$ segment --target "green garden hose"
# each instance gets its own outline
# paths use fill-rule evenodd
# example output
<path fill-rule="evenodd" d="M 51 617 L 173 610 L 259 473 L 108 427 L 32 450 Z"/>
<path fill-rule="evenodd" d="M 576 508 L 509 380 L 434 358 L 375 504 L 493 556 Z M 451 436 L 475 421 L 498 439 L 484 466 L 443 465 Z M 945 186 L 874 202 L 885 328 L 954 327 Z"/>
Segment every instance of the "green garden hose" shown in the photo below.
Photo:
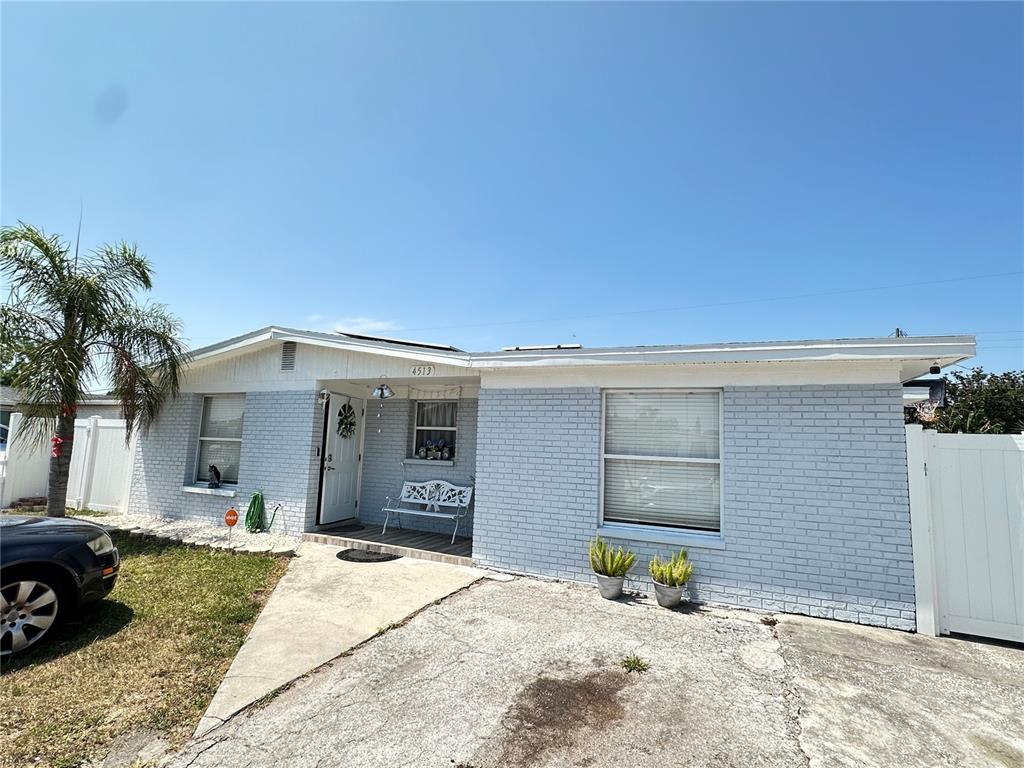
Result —
<path fill-rule="evenodd" d="M 252 494 L 245 517 L 245 528 L 250 533 L 256 533 L 264 530 L 264 498 L 261 490 L 256 490 Z"/>

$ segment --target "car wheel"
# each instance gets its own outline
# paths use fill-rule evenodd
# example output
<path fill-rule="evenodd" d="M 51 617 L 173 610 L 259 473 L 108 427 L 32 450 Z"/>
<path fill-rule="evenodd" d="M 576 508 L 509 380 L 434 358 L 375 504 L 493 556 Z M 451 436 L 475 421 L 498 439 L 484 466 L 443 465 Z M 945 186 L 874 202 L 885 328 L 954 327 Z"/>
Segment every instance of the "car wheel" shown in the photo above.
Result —
<path fill-rule="evenodd" d="M 23 651 L 41 641 L 57 622 L 62 609 L 59 585 L 44 577 L 30 578 L 14 578 L 0 586 L 0 657 Z"/>

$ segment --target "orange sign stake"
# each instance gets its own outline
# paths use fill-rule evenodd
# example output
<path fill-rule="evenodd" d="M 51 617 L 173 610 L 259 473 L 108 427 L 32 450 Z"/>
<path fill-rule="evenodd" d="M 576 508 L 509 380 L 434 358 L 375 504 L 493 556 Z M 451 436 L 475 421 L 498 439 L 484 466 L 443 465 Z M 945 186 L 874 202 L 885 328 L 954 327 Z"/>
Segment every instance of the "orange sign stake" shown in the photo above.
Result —
<path fill-rule="evenodd" d="M 238 512 L 234 507 L 230 507 L 226 512 L 224 518 L 225 522 L 228 527 L 228 546 L 231 547 L 231 533 L 238 520 Z"/>

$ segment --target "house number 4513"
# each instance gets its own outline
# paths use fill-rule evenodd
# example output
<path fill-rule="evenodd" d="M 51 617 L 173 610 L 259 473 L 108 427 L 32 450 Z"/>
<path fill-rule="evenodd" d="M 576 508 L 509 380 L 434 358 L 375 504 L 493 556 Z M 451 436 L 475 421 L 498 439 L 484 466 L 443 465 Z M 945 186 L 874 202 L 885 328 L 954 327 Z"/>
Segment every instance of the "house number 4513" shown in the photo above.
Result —
<path fill-rule="evenodd" d="M 434 372 L 434 366 L 430 365 L 419 365 L 411 367 L 411 376 L 431 376 Z"/>

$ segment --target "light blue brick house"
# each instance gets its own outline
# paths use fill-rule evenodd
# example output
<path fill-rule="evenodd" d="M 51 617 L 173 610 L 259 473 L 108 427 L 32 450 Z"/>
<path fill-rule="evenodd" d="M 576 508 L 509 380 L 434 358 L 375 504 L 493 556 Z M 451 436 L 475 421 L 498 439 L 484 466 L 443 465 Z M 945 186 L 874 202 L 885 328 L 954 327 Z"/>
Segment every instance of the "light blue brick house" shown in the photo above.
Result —
<path fill-rule="evenodd" d="M 492 353 L 469 353 L 445 346 L 271 327 L 195 351 L 180 394 L 136 445 L 129 512 L 220 520 L 229 504 L 243 510 L 253 489 L 263 490 L 269 510 L 279 507 L 274 528 L 296 535 L 327 530 L 381 531 L 385 498 L 397 495 L 404 481 L 444 480 L 474 489 L 474 504 L 460 531 L 465 554 L 482 567 L 587 582 L 586 543 L 597 534 L 639 552 L 638 576 L 645 575 L 647 558 L 686 546 L 697 567 L 691 595 L 698 600 L 912 629 L 916 618 L 901 385 L 935 367 L 951 365 L 974 355 L 974 337 L 919 337 L 616 348 L 514 348 Z M 410 517 L 396 535 L 419 529 L 446 543 L 452 531 L 449 520 Z M 221 488 L 208 488 L 212 463 L 221 474 Z"/>

